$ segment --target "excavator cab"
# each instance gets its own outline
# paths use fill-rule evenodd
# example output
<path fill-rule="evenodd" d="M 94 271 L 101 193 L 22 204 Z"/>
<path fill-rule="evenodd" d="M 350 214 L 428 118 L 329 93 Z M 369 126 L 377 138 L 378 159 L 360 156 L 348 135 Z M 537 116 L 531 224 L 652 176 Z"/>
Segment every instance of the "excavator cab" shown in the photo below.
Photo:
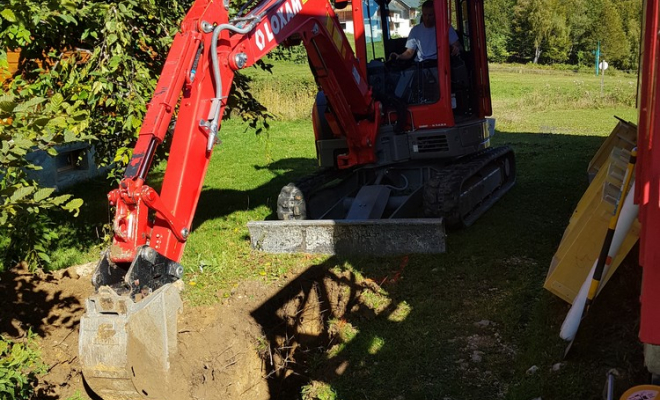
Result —
<path fill-rule="evenodd" d="M 404 20 L 421 24 L 416 15 L 421 15 L 421 4 L 415 16 L 411 10 L 408 14 L 395 3 L 379 0 L 362 1 L 362 18 L 356 25 L 364 20 L 364 36 L 356 35 L 356 41 L 365 40 L 364 55 L 360 54 L 362 46 L 357 46 L 358 58 L 366 60 L 366 70 L 376 98 L 380 99 L 388 110 L 387 121 L 404 119 L 407 131 L 432 126 L 453 126 L 456 120 L 462 121 L 477 118 L 483 118 L 491 113 L 483 22 L 483 5 L 481 1 L 458 0 L 454 1 L 437 0 L 433 3 L 436 17 L 436 28 L 437 58 L 421 62 L 409 61 L 399 62 L 388 59 L 393 52 L 399 54 L 404 51 L 408 30 L 402 28 Z M 460 54 L 451 56 L 448 40 L 450 26 L 458 35 L 462 50 Z M 406 110 L 401 109 L 401 103 L 406 104 Z"/>
<path fill-rule="evenodd" d="M 412 153 L 400 148 L 389 148 L 386 153 L 401 154 L 402 158 L 385 156 L 378 159 L 379 164 L 419 158 L 453 159 L 487 148 L 492 131 L 484 131 L 487 116 L 491 115 L 491 106 L 482 0 L 434 0 L 436 27 L 437 58 L 420 62 L 410 60 L 402 62 L 390 60 L 390 54 L 404 52 L 408 33 L 407 22 L 420 23 L 421 3 L 417 10 L 404 10 L 398 3 L 385 0 L 363 0 L 354 2 L 351 11 L 338 11 L 340 18 L 352 21 L 355 54 L 364 71 L 375 99 L 380 102 L 383 112 L 379 134 L 381 141 L 402 142 L 401 138 L 391 139 L 388 127 L 392 127 L 392 135 L 406 133 L 410 140 L 402 146 L 412 149 Z M 336 119 L 321 92 L 313 114 L 319 164 L 323 167 L 337 167 L 336 157 L 348 147 L 342 144 L 341 138 L 328 122 Z M 448 40 L 450 27 L 456 31 L 463 51 L 458 55 L 452 57 Z M 461 133 L 451 129 L 461 126 Z M 455 146 L 456 141 L 467 145 Z"/>

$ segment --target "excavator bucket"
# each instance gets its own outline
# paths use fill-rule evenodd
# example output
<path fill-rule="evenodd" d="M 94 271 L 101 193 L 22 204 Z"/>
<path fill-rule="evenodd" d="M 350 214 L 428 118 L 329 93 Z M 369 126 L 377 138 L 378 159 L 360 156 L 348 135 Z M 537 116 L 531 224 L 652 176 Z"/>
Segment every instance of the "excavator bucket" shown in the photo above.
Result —
<path fill-rule="evenodd" d="M 414 253 L 421 254 L 437 254 L 445 252 L 445 230 L 442 218 L 421 218 L 417 219 L 355 220 L 298 220 L 276 221 L 252 221 L 248 223 L 252 249 L 273 253 L 307 253 L 348 255 L 352 254 L 367 255 L 397 255 Z"/>
<path fill-rule="evenodd" d="M 170 364 L 170 357 L 177 353 L 177 315 L 182 311 L 182 302 L 179 294 L 181 287 L 179 278 L 182 271 L 175 262 L 168 265 L 162 261 L 155 251 L 145 246 L 122 279 L 114 284 L 108 284 L 119 275 L 118 269 L 105 256 L 99 264 L 93 282 L 102 284 L 96 293 L 87 299 L 86 312 L 80 322 L 79 354 L 84 378 L 89 387 L 104 400 L 123 400 L 151 398 L 168 398 L 167 374 Z"/>

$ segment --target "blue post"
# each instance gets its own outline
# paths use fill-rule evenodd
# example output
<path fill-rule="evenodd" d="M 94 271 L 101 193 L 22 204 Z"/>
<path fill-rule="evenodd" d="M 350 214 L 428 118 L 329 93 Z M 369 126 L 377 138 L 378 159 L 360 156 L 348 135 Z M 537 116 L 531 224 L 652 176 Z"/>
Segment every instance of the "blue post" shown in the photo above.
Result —
<path fill-rule="evenodd" d="M 600 48 L 600 41 L 598 41 L 597 44 L 597 49 L 595 55 L 595 68 L 596 76 L 600 75 L 599 74 L 599 66 Z"/>

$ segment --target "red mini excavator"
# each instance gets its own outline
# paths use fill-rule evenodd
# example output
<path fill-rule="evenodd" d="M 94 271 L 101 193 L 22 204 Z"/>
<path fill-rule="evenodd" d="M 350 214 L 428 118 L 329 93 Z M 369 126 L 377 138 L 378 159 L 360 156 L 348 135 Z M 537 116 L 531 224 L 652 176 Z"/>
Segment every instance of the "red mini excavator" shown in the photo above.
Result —
<path fill-rule="evenodd" d="M 132 157 L 118 188 L 107 195 L 114 210 L 114 240 L 92 276 L 97 293 L 87 300 L 87 312 L 81 320 L 79 350 L 84 376 L 90 387 L 105 399 L 166 398 L 167 389 L 162 379 L 149 379 L 167 373 L 170 356 L 176 352 L 176 315 L 182 304 L 176 284 L 182 276 L 181 259 L 219 129 L 235 71 L 251 66 L 279 44 L 298 40 L 306 48 L 311 69 L 320 90 L 313 108 L 313 123 L 320 171 L 306 179 L 286 186 L 279 195 L 277 212 L 281 219 L 306 222 L 340 221 L 353 226 L 351 242 L 374 236 L 360 233 L 360 222 L 387 221 L 383 226 L 375 224 L 376 230 L 391 235 L 389 249 L 405 243 L 417 225 L 420 239 L 428 236 L 429 226 L 470 225 L 515 183 L 515 162 L 511 149 L 489 147 L 494 128 L 486 118 L 491 112 L 482 0 L 434 0 L 438 59 L 406 64 L 388 62 L 389 53 L 404 51 L 405 38 L 396 38 L 393 31 L 400 13 L 390 9 L 387 0 L 370 0 L 332 3 L 327 0 L 265 0 L 249 2 L 235 15 L 230 17 L 228 0 L 197 0 L 187 14 L 175 38 L 145 118 Z M 161 193 L 148 186 L 146 181 L 156 147 L 162 143 L 175 113 L 176 122 Z M 351 46 L 334 11 L 341 8 L 353 21 L 355 44 Z M 448 30 L 452 24 L 464 49 L 458 58 L 450 56 Z M 407 231 L 395 229 L 400 226 L 414 227 Z M 417 248 L 398 249 L 413 253 Z"/>

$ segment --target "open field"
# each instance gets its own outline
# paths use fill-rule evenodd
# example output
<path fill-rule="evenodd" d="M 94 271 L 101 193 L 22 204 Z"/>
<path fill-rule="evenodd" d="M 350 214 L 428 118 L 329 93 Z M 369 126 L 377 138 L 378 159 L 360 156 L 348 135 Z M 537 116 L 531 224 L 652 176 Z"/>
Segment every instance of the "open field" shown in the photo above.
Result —
<path fill-rule="evenodd" d="M 295 255 L 265 255 L 249 250 L 246 221 L 273 218 L 276 197 L 283 185 L 314 170 L 315 158 L 312 128 L 299 99 L 313 99 L 315 88 L 304 66 L 277 65 L 273 77 L 255 70 L 255 96 L 280 117 L 267 132 L 257 136 L 245 125 L 235 120 L 224 121 L 221 133 L 222 143 L 215 151 L 184 258 L 186 288 L 184 295 L 189 311 L 202 304 L 222 307 L 236 298 L 235 288 L 242 282 L 257 280 L 274 293 L 286 293 L 286 279 L 301 273 L 315 283 L 303 292 L 308 297 L 319 296 L 317 304 L 334 297 L 317 294 L 346 291 L 351 306 L 327 315 L 314 341 L 299 343 L 292 375 L 283 375 L 280 382 L 270 385 L 272 399 L 279 398 L 275 393 L 300 393 L 301 386 L 306 399 L 458 399 L 600 399 L 606 374 L 612 368 L 619 370 L 618 393 L 643 380 L 641 347 L 636 338 L 638 305 L 636 295 L 640 274 L 634 257 L 630 257 L 604 290 L 582 327 L 569 359 L 562 360 L 564 344 L 558 337 L 559 327 L 569 306 L 541 288 L 550 262 L 573 209 L 587 185 L 586 168 L 590 159 L 617 122 L 613 115 L 635 122 L 634 98 L 637 78 L 629 75 L 605 76 L 602 96 L 600 77 L 569 72 L 533 71 L 517 67 L 493 66 L 491 73 L 494 116 L 497 120 L 495 145 L 509 144 L 517 155 L 518 184 L 471 228 L 448 233 L 446 255 L 368 259 Z M 104 198 L 109 186 L 98 182 L 77 189 L 77 194 L 88 199 L 80 219 L 67 228 L 69 240 L 57 252 L 60 265 L 84 262 L 98 257 L 97 238 L 108 218 Z M 277 327 L 262 326 L 269 349 L 285 348 L 268 333 Z M 327 283 L 328 279 L 345 283 L 338 288 Z"/>

